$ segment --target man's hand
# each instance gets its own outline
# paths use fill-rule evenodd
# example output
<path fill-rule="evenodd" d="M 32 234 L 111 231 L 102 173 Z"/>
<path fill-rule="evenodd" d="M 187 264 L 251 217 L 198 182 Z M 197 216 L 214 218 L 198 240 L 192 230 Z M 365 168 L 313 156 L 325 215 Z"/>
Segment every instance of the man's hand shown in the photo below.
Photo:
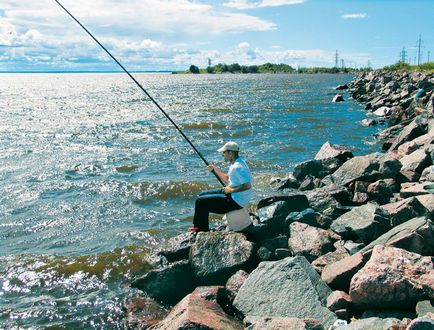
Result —
<path fill-rule="evenodd" d="M 222 189 L 225 194 L 229 194 L 233 192 L 234 192 L 235 189 L 232 187 L 227 186 L 223 188 Z"/>

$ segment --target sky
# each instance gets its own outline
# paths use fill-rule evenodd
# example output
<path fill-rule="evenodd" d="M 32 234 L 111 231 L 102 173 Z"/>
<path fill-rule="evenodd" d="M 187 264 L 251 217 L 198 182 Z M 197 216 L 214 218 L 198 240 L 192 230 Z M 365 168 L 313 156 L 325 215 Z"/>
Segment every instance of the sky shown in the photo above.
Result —
<path fill-rule="evenodd" d="M 249 65 L 267 63 L 284 63 L 296 67 L 334 67 L 337 51 L 339 66 L 354 67 L 367 67 L 369 62 L 375 69 L 397 62 L 404 48 L 407 60 L 413 64 L 418 55 L 418 40 L 421 35 L 421 61 L 434 60 L 434 0 L 256 0 L 88 0 L 59 0 L 63 4 L 130 71 L 144 71 L 185 70 L 192 64 L 205 68 L 210 58 L 212 65 L 219 63 Z M 0 71 L 106 71 L 119 70 L 115 63 L 104 52 L 53 0 L 0 0 Z"/>

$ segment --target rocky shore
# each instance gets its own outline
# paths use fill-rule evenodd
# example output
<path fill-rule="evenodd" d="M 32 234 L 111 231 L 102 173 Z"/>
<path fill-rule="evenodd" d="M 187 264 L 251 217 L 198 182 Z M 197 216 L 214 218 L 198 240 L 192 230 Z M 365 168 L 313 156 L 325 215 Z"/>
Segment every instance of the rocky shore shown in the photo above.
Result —
<path fill-rule="evenodd" d="M 244 233 L 221 231 L 194 234 L 188 233 L 173 237 L 157 255 L 155 268 L 144 276 L 136 279 L 131 285 L 143 291 L 143 296 L 129 298 L 125 303 L 129 327 L 136 329 L 245 329 L 434 329 L 434 115 L 434 74 L 401 72 L 389 73 L 375 71 L 361 74 L 352 81 L 344 95 L 366 105 L 367 117 L 361 125 L 383 124 L 388 126 L 375 137 L 383 143 L 382 152 L 355 157 L 348 147 L 325 143 L 314 158 L 297 165 L 289 177 L 273 179 L 271 183 L 277 193 L 258 202 L 254 230 Z"/>

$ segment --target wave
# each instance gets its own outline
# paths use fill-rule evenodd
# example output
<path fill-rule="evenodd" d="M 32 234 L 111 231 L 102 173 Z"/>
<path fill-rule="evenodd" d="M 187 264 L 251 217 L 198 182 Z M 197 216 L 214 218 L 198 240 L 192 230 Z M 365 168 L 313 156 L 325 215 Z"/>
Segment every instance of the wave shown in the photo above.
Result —
<path fill-rule="evenodd" d="M 196 197 L 200 192 L 214 188 L 216 186 L 204 182 L 196 181 L 166 181 L 155 183 L 147 182 L 143 182 L 132 184 L 130 189 L 138 190 L 139 194 L 138 198 L 133 202 L 140 204 L 146 204 L 153 201 L 158 200 L 183 199 L 190 199 Z"/>
<path fill-rule="evenodd" d="M 183 128 L 188 129 L 218 129 L 227 128 L 227 126 L 223 124 L 213 123 L 209 123 L 205 122 L 203 123 L 191 123 L 182 125 Z"/>

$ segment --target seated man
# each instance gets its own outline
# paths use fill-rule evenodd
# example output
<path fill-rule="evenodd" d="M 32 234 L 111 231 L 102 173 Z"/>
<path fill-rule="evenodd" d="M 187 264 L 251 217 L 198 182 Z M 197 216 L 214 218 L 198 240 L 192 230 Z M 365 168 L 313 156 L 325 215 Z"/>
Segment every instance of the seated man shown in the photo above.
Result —
<path fill-rule="evenodd" d="M 195 211 L 192 231 L 209 231 L 209 213 L 225 214 L 232 211 L 241 209 L 249 203 L 252 196 L 252 178 L 249 167 L 243 159 L 239 155 L 239 146 L 234 142 L 229 142 L 217 151 L 222 152 L 225 161 L 231 164 L 227 174 L 223 172 L 219 169 L 211 165 L 208 166 L 208 169 L 215 172 L 226 185 L 224 188 L 211 190 L 200 193 L 195 204 Z"/>

